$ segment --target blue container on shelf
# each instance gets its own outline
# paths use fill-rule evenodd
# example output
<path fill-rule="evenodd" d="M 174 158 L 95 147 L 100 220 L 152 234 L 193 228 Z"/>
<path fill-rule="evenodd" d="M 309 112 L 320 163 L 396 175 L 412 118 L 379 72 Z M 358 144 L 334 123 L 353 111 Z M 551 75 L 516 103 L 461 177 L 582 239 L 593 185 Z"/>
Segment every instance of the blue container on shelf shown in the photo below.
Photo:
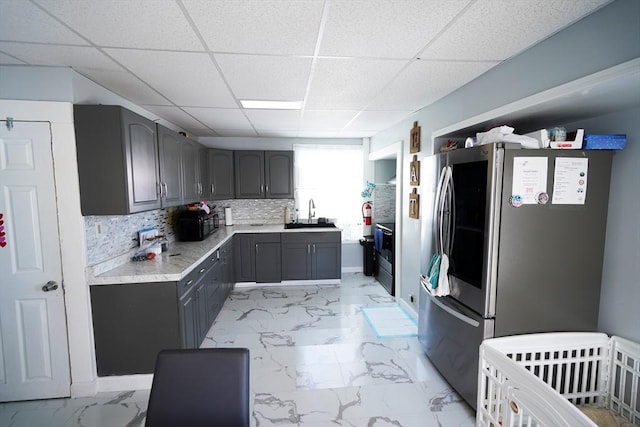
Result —
<path fill-rule="evenodd" d="M 617 150 L 621 150 L 625 148 L 627 139 L 626 134 L 612 134 L 608 135 L 590 134 L 586 134 L 585 137 L 583 149 L 592 150 L 600 149 Z"/>

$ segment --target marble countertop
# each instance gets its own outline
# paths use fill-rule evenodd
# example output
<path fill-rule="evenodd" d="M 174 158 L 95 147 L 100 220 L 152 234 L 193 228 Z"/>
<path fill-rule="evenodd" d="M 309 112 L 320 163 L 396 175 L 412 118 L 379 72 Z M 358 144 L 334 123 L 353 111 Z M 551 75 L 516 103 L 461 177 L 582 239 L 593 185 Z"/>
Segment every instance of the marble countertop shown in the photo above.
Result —
<path fill-rule="evenodd" d="M 236 233 L 288 233 L 311 232 L 341 232 L 341 228 L 307 228 L 285 229 L 283 224 L 266 224 L 264 225 L 239 225 L 222 227 L 206 239 L 198 242 L 172 242 L 169 246 L 169 250 L 151 260 L 143 261 L 129 261 L 98 274 L 87 273 L 87 281 L 89 285 L 120 284 L 131 283 L 179 281 L 195 268 L 211 254 L 218 249 Z"/>

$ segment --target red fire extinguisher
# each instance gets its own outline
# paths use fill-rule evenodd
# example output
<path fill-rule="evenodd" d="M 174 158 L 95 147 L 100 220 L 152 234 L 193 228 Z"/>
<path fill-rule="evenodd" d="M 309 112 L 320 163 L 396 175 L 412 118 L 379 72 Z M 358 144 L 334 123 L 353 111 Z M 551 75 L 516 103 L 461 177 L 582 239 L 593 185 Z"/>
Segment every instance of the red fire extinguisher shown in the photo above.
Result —
<path fill-rule="evenodd" d="M 368 202 L 363 203 L 362 207 L 363 221 L 365 226 L 370 226 L 372 222 L 372 204 L 370 201 L 366 201 Z"/>

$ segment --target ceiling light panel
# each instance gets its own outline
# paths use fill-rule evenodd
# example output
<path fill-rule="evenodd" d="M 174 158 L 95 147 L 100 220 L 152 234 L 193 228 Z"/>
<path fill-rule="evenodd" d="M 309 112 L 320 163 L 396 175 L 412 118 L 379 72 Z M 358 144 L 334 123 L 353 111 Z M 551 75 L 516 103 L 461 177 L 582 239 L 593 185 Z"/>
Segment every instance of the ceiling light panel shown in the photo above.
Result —
<path fill-rule="evenodd" d="M 373 60 L 351 59 L 321 58 L 317 61 L 306 108 L 320 110 L 327 109 L 360 110 L 377 95 L 382 88 L 405 66 L 406 61 L 394 60 Z"/>
<path fill-rule="evenodd" d="M 250 55 L 240 55 L 218 54 L 215 58 L 236 98 L 241 99 L 272 100 L 300 100 L 304 99 L 311 66 L 311 58 L 262 56 Z"/>
<path fill-rule="evenodd" d="M 229 92 L 227 87 L 214 66 L 208 54 L 204 53 L 145 51 L 122 49 L 106 49 L 107 53 L 159 91 L 177 105 L 186 106 L 229 108 L 237 108 L 236 102 Z"/>
<path fill-rule="evenodd" d="M 198 30 L 206 42 L 209 49 L 217 52 L 276 54 L 287 55 L 313 55 L 322 14 L 323 1 L 311 0 L 250 0 L 240 1 L 232 0 L 214 1 L 183 0 L 183 2 Z"/>
<path fill-rule="evenodd" d="M 542 8 L 539 0 L 478 0 L 433 43 L 420 53 L 421 57 L 429 59 L 490 60 L 505 60 L 566 26 L 609 1 L 610 0 L 556 0 L 545 3 Z M 478 27 L 480 31 L 470 30 Z"/>
<path fill-rule="evenodd" d="M 469 4 L 469 0 L 441 0 L 400 2 L 385 0 L 342 0 L 329 3 L 328 19 L 325 27 L 320 50 L 320 55 L 358 57 L 412 58 L 465 7 Z"/>
<path fill-rule="evenodd" d="M 19 41 L 53 43 L 80 45 L 89 45 L 86 41 L 68 29 L 32 3 L 22 0 L 3 0 L 0 5 L 0 40 L 9 41 Z"/>
<path fill-rule="evenodd" d="M 68 1 L 52 0 L 36 0 L 45 8 L 96 44 L 101 46 L 177 50 L 203 50 L 203 47 L 177 3 L 171 0 L 155 0 L 151 2 L 144 0 L 110 1 L 98 0 Z"/>

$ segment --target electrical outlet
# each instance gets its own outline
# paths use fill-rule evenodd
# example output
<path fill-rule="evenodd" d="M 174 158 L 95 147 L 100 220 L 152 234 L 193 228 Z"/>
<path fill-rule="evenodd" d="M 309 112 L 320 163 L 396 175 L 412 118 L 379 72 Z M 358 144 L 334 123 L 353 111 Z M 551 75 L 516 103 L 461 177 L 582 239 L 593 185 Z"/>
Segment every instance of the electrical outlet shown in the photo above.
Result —
<path fill-rule="evenodd" d="M 96 234 L 99 235 L 103 234 L 102 233 L 102 224 L 99 222 L 98 221 L 95 225 Z"/>

